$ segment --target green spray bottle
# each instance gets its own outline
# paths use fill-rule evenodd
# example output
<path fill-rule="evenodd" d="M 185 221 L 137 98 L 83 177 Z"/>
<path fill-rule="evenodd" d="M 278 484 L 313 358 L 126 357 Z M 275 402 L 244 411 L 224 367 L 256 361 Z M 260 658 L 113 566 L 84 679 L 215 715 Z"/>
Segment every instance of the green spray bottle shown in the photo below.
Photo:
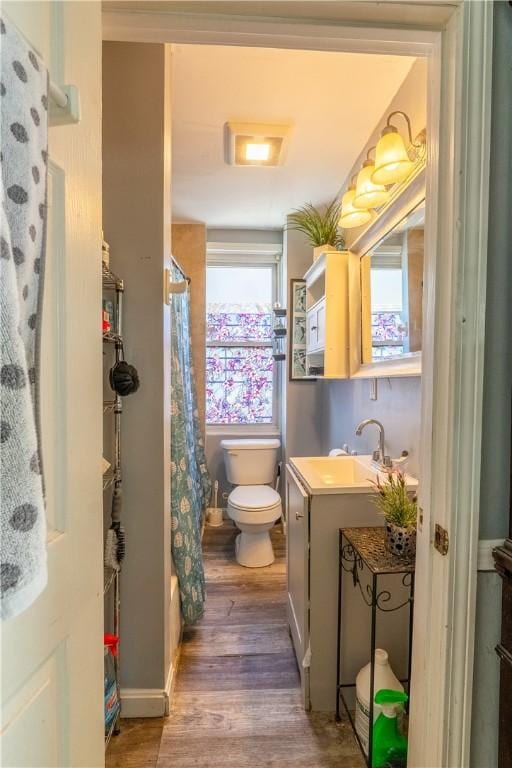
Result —
<path fill-rule="evenodd" d="M 400 731 L 398 727 L 398 712 L 402 705 L 409 699 L 405 692 L 386 689 L 382 689 L 377 692 L 374 700 L 383 710 L 375 722 L 373 728 L 372 768 L 387 768 L 387 766 L 406 766 L 407 752 L 407 740 Z"/>

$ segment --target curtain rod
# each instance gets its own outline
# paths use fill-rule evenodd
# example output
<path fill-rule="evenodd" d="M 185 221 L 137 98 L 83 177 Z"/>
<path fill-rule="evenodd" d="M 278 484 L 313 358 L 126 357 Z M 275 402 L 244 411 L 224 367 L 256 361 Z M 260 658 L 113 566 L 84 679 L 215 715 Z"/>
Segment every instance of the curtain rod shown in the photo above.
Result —
<path fill-rule="evenodd" d="M 191 283 L 191 279 L 186 273 L 182 267 L 172 254 L 171 255 L 171 260 L 173 264 L 181 273 L 183 277 L 189 285 Z"/>

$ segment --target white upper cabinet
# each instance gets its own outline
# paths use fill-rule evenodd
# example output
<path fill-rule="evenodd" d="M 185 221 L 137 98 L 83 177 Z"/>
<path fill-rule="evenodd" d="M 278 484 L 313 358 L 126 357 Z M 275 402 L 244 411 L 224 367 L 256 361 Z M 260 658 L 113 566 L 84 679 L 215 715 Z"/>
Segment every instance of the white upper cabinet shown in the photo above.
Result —
<path fill-rule="evenodd" d="M 306 336 L 307 369 L 309 375 L 325 378 L 340 379 L 347 378 L 349 374 L 349 317 L 348 284 L 349 273 L 348 266 L 350 255 L 347 251 L 325 251 L 312 265 L 304 277 L 306 284 L 307 329 Z"/>

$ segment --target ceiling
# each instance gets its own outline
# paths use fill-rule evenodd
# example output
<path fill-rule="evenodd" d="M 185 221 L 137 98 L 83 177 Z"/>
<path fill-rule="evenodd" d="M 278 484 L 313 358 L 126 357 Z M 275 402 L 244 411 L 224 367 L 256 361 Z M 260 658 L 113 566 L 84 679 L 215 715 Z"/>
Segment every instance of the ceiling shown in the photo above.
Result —
<path fill-rule="evenodd" d="M 173 49 L 172 113 L 173 117 L 173 214 L 176 220 L 204 222 L 210 227 L 281 228 L 288 212 L 304 203 L 323 204 L 336 195 L 355 161 L 414 62 L 414 58 L 327 52 L 213 46 L 175 45 Z M 276 167 L 238 167 L 225 164 L 223 128 L 227 120 L 244 122 L 289 123 L 293 125 L 284 166 Z"/>

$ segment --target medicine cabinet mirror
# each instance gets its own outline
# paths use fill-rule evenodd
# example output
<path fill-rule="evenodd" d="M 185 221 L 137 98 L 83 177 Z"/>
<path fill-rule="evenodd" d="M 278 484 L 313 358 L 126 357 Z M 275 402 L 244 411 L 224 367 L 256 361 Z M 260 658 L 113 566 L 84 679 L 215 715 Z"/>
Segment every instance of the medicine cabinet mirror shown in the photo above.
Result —
<path fill-rule="evenodd" d="M 422 326 L 425 204 L 423 200 L 373 247 L 361 259 L 360 269 L 361 289 L 361 317 L 362 365 L 418 356 L 422 347 Z"/>
<path fill-rule="evenodd" d="M 348 243 L 349 252 L 350 356 L 350 378 L 398 377 L 420 376 L 422 353 L 422 322 L 424 307 L 423 277 L 425 269 L 424 235 L 426 202 L 425 197 L 425 165 L 389 204 L 376 214 L 373 220 Z"/>

